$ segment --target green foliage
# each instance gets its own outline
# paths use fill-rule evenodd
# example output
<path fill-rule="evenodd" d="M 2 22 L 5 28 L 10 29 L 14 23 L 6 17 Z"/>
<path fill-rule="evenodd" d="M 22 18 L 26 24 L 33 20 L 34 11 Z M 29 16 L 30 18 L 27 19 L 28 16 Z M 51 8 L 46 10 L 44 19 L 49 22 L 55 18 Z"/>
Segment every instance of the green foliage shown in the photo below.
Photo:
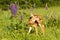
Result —
<path fill-rule="evenodd" d="M 60 0 L 1 0 L 0 3 L 0 8 L 2 8 L 4 10 L 8 9 L 10 7 L 8 5 L 12 3 L 13 1 L 13 3 L 16 2 L 17 2 L 17 6 L 18 4 L 21 10 L 21 8 L 27 8 L 25 7 L 29 8 L 33 6 L 35 2 L 37 8 L 38 7 L 45 7 L 45 4 L 48 3 L 48 6 L 53 6 L 60 5 Z M 26 4 L 26 2 L 27 2 L 27 3 Z"/>
<path fill-rule="evenodd" d="M 33 28 L 30 34 L 27 34 L 28 33 L 29 25 L 28 25 L 28 19 L 30 17 L 30 12 L 29 9 L 26 9 L 23 11 L 24 12 L 24 19 L 22 20 L 22 23 L 20 19 L 20 15 L 22 10 L 18 10 L 18 12 L 17 12 L 17 17 L 13 17 L 11 16 L 11 12 L 10 11 L 1 11 L 1 13 L 0 13 L 0 40 L 60 40 L 60 9 L 59 9 L 60 7 L 50 7 L 48 10 L 48 11 L 45 10 L 45 8 L 38 8 L 37 9 L 32 11 L 32 13 L 38 13 L 39 15 L 42 15 L 43 19 L 44 22 L 43 23 L 48 26 L 45 26 L 45 30 L 44 30 L 45 32 L 44 35 L 42 34 L 40 27 L 38 27 L 38 30 L 39 32 L 38 32 L 38 35 L 36 35 L 35 31 L 34 31 L 35 29 Z M 51 17 L 48 19 L 45 18 L 46 15 L 48 15 L 48 17 Z M 53 11 L 54 14 L 52 16 L 50 16 L 51 13 Z M 54 21 L 55 20 L 55 18 L 59 18 L 56 21 Z M 45 24 L 45 21 L 47 24 Z M 49 25 L 48 22 L 49 22 Z M 53 22 L 54 21 L 54 22 Z"/>

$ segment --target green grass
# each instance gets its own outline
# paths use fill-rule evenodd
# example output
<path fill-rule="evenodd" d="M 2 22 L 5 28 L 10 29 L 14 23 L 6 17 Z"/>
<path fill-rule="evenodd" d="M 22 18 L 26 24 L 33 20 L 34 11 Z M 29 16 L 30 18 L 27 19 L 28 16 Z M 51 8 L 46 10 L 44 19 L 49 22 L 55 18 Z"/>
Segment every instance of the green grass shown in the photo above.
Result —
<path fill-rule="evenodd" d="M 28 18 L 30 17 L 30 13 L 29 9 L 24 10 L 25 14 L 24 15 L 24 20 L 21 21 L 23 21 L 21 24 L 20 15 L 22 10 L 19 10 L 17 14 L 17 16 L 18 17 L 14 18 L 15 17 L 11 18 L 11 14 L 10 10 L 5 11 L 1 11 L 0 16 L 0 40 L 60 40 L 60 24 L 59 26 L 60 22 L 60 18 L 59 20 L 60 16 L 60 7 L 52 7 L 48 8 L 48 10 L 45 10 L 45 8 L 38 8 L 31 12 L 34 13 L 32 14 L 36 13 L 40 15 L 42 15 L 43 19 L 43 23 L 45 26 L 45 34 L 43 35 L 41 31 L 40 27 L 38 27 L 39 33 L 40 34 L 36 35 L 34 27 L 29 35 L 28 33 L 27 35 L 29 26 L 26 26 L 28 22 Z M 51 18 L 50 19 L 46 19 L 46 15 L 47 15 Z M 54 18 L 57 18 L 58 20 L 53 22 Z M 52 17 L 49 16 L 53 15 L 52 16 Z M 48 24 L 49 21 L 50 24 Z"/>

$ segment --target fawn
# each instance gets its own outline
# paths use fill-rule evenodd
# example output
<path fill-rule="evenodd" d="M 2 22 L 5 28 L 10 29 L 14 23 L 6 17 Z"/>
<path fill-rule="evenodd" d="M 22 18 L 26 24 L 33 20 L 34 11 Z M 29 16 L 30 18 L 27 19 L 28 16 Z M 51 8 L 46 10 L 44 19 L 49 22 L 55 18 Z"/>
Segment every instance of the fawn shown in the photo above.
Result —
<path fill-rule="evenodd" d="M 33 26 L 35 28 L 36 32 L 36 34 L 38 34 L 38 30 L 37 27 L 40 26 L 43 34 L 44 34 L 44 28 L 42 16 L 36 14 L 32 14 L 28 21 L 29 26 L 30 25 L 28 33 L 28 35 L 31 31 Z"/>

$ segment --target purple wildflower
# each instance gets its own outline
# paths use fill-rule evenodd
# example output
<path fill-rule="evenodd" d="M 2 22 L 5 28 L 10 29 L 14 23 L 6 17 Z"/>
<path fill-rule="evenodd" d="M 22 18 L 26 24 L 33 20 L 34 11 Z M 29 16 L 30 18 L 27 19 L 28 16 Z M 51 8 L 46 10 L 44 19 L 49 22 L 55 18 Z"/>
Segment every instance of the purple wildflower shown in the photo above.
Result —
<path fill-rule="evenodd" d="M 16 16 L 17 11 L 18 7 L 17 9 L 17 4 L 16 3 L 12 3 L 10 6 L 10 10 L 11 10 L 13 16 Z"/>
<path fill-rule="evenodd" d="M 20 15 L 20 20 L 22 21 L 23 20 L 23 16 L 24 16 L 22 12 Z"/>
<path fill-rule="evenodd" d="M 48 19 L 48 15 L 46 15 L 46 19 Z"/>
<path fill-rule="evenodd" d="M 46 2 L 46 8 L 45 6 L 46 10 L 48 10 L 48 6 Z"/>

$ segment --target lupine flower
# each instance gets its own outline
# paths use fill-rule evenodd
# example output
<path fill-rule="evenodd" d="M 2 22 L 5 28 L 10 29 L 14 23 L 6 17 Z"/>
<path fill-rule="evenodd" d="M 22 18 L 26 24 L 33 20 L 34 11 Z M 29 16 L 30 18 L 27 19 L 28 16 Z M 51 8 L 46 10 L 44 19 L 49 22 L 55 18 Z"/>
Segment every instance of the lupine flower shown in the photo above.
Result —
<path fill-rule="evenodd" d="M 47 20 L 49 18 L 47 14 L 46 17 Z"/>
<path fill-rule="evenodd" d="M 46 10 L 48 10 L 48 6 L 46 2 L 46 8 L 45 6 Z"/>
<path fill-rule="evenodd" d="M 18 7 L 17 9 L 17 4 L 16 3 L 12 3 L 9 7 L 11 11 L 13 16 L 16 16 L 17 11 Z"/>
<path fill-rule="evenodd" d="M 20 17 L 21 22 L 23 19 L 23 15 L 24 17 L 23 12 L 21 12 Z"/>

